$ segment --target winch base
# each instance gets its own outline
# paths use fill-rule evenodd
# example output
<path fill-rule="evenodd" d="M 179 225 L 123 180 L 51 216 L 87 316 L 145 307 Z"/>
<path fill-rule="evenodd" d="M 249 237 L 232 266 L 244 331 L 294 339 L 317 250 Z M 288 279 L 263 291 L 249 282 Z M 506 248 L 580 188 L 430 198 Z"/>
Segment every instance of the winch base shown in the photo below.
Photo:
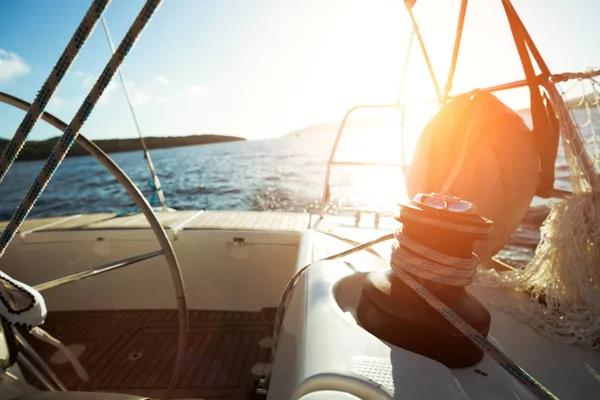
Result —
<path fill-rule="evenodd" d="M 449 367 L 456 368 L 472 366 L 482 359 L 483 352 L 451 324 L 436 310 L 427 303 L 411 288 L 391 270 L 371 272 L 366 278 L 357 311 L 359 323 L 373 335 L 391 344 L 438 361 Z M 487 337 L 491 321 L 490 313 L 478 299 L 467 292 L 464 287 L 457 287 L 421 282 L 426 288 L 480 333 Z"/>

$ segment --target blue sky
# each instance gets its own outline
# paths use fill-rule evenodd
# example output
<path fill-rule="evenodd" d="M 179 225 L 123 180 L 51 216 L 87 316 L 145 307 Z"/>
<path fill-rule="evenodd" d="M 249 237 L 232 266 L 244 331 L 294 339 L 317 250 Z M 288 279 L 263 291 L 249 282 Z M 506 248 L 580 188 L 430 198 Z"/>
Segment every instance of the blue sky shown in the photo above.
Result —
<path fill-rule="evenodd" d="M 144 136 L 162 136 L 213 133 L 237 135 L 253 139 L 275 137 L 312 124 L 341 119 L 346 109 L 359 103 L 395 103 L 410 24 L 400 0 L 166 0 L 157 12 L 126 60 L 123 69 Z M 3 0 L 0 4 L 0 90 L 31 101 L 43 83 L 91 3 L 83 0 Z M 600 26 L 594 18 L 600 14 L 600 0 L 513 0 L 514 4 L 553 72 L 578 71 L 590 66 L 600 67 L 600 53 L 595 39 L 600 36 Z M 470 0 L 462 47 L 454 88 L 460 91 L 523 78 L 522 72 L 499 0 Z M 53 98 L 48 110 L 68 122 L 111 55 L 102 29 L 99 24 Z M 419 0 L 414 9 L 442 87 L 450 57 L 460 0 Z M 83 133 L 92 139 L 136 136 L 136 132 L 119 82 L 115 81 L 84 127 Z M 119 42 L 143 4 L 142 0 L 113 0 L 105 14 L 115 42 Z M 405 96 L 414 100 L 434 97 L 420 54 L 414 52 Z M 0 103 L 0 137 L 11 137 L 24 114 Z M 31 137 L 36 140 L 55 136 L 59 133 L 39 122 Z M 512 105 L 520 108 L 528 102 L 522 91 L 502 97 Z"/>

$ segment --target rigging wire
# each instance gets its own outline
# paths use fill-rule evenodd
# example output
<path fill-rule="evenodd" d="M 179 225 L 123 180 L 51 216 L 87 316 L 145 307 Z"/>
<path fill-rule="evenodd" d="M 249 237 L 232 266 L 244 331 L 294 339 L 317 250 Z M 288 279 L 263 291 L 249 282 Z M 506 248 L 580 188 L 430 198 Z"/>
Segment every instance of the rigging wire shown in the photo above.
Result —
<path fill-rule="evenodd" d="M 0 257 L 4 254 L 8 246 L 13 239 L 61 163 L 76 140 L 82 127 L 126 56 L 160 4 L 163 0 L 147 0 L 145 4 L 100 75 L 56 145 L 16 211 L 0 236 Z M 187 317 L 180 321 L 179 344 L 176 356 L 174 369 L 165 392 L 164 398 L 171 398 L 180 379 L 184 360 L 187 337 Z M 185 296 L 177 300 L 182 306 L 181 310 L 185 310 Z"/>
<path fill-rule="evenodd" d="M 453 81 L 460 47 L 462 36 L 467 7 L 468 0 L 462 0 L 460 9 L 456 35 L 455 40 L 451 62 L 446 83 L 445 85 L 443 97 L 444 97 L 444 101 L 447 100 L 449 94 L 452 88 Z"/>
<path fill-rule="evenodd" d="M 405 142 L 406 109 L 403 104 L 404 91 L 404 87 L 405 83 L 413 44 L 414 40 L 415 33 L 414 28 L 410 35 L 407 47 L 402 70 L 400 80 L 397 97 L 397 101 L 396 105 L 399 107 L 401 115 L 400 121 L 401 123 L 400 136 L 402 148 L 401 161 L 403 167 L 403 171 L 406 175 L 407 169 Z"/>
<path fill-rule="evenodd" d="M 107 64 L 65 131 L 59 139 L 44 165 L 17 209 L 4 229 L 0 237 L 0 257 L 4 254 L 8 246 L 20 228 L 52 177 L 74 143 L 82 127 L 105 90 L 114 74 L 150 19 L 155 10 L 163 0 L 148 0 L 144 6 L 116 51 Z"/>
<path fill-rule="evenodd" d="M 405 7 L 410 18 L 412 23 L 413 28 L 413 32 L 416 37 L 425 61 L 430 77 L 432 83 L 437 96 L 438 102 L 441 106 L 443 103 L 443 99 L 441 91 L 437 80 L 435 74 L 428 52 L 423 39 L 420 32 L 419 26 L 415 18 L 410 5 L 407 3 L 405 3 Z"/>
<path fill-rule="evenodd" d="M 144 157 L 147 161 L 154 189 L 161 204 L 163 213 L 167 211 L 166 201 L 165 200 L 163 191 L 157 174 L 156 173 L 150 154 L 141 131 L 141 128 L 139 123 L 127 89 L 123 73 L 121 67 L 117 71 L 132 117 L 142 146 Z M 115 53 L 115 49 L 105 16 L 102 14 L 101 19 L 102 23 L 109 46 L 113 55 Z"/>
<path fill-rule="evenodd" d="M 415 33 L 414 28 L 409 37 L 403 64 L 397 96 L 397 105 L 401 106 L 403 104 L 404 92 L 404 87 L 406 79 L 410 58 L 411 53 L 414 40 Z"/>

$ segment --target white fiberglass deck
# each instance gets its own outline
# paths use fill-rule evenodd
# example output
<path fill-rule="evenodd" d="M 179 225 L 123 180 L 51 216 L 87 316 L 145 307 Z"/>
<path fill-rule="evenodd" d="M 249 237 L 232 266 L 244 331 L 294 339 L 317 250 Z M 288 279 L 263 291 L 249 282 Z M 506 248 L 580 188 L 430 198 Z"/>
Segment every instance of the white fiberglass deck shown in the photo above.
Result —
<path fill-rule="evenodd" d="M 223 360 L 208 369 L 201 361 L 198 375 L 187 371 L 178 394 L 209 398 L 213 395 L 232 399 L 244 394 L 244 379 L 254 379 L 247 369 L 252 363 L 266 361 L 260 357 L 245 357 L 239 386 L 212 385 L 214 374 L 233 370 L 233 359 L 246 353 L 229 349 L 229 343 L 253 343 L 246 348 L 256 350 L 261 338 L 268 338 L 271 320 L 257 328 L 244 320 L 277 306 L 281 292 L 295 271 L 312 261 L 346 250 L 358 242 L 365 242 L 392 232 L 397 224 L 390 218 L 382 219 L 379 229 L 374 229 L 373 221 L 365 217 L 357 230 L 353 216 L 327 216 L 321 221 L 306 214 L 212 211 L 182 211 L 157 215 L 173 241 L 185 280 L 191 314 L 196 324 L 192 326 L 190 350 L 203 360 L 216 354 L 223 355 Z M 350 381 L 355 389 L 378 392 L 382 398 L 462 398 L 476 399 L 531 398 L 509 376 L 487 357 L 473 368 L 449 369 L 434 361 L 385 343 L 362 329 L 353 314 L 365 272 L 386 267 L 391 245 L 387 241 L 373 248 L 381 257 L 364 250 L 341 260 L 315 264 L 299 281 L 290 299 L 274 366 L 269 398 L 276 400 L 317 388 Z M 113 214 L 96 214 L 72 218 L 30 220 L 0 262 L 0 268 L 27 283 L 34 284 L 110 261 L 158 249 L 156 240 L 141 215 L 114 218 Z M 512 358 L 561 398 L 597 398 L 600 393 L 598 352 L 556 343 L 488 303 L 508 300 L 521 301 L 520 296 L 502 291 L 484 289 L 473 286 L 469 290 L 487 304 L 492 314 L 491 338 Z M 158 315 L 161 321 L 171 321 L 175 303 L 168 272 L 160 256 L 120 270 L 43 292 L 52 316 L 47 327 L 58 326 L 56 318 L 78 315 L 140 315 Z M 166 375 L 139 375 L 143 384 L 122 375 L 131 385 L 117 385 L 102 370 L 98 376 L 107 385 L 94 388 L 158 396 Z M 127 362 L 130 342 L 123 342 L 125 351 L 114 360 L 120 367 L 146 371 L 144 362 L 153 363 L 157 357 L 147 357 L 136 363 Z M 156 340 L 167 341 L 168 332 L 159 331 L 158 336 L 146 335 L 138 344 L 169 351 Z M 105 366 L 90 359 L 86 362 L 94 372 Z M 223 340 L 216 341 L 216 347 L 205 343 L 217 337 L 216 325 Z M 344 396 L 351 388 L 340 385 L 335 393 Z M 75 343 L 83 339 L 56 333 Z M 223 312 L 223 323 L 211 320 Z M 233 331 L 233 325 L 244 328 L 242 334 Z M 235 374 L 219 380 L 227 383 Z M 85 388 L 73 380 L 73 387 Z M 94 357 L 91 350 L 85 357 Z"/>
<path fill-rule="evenodd" d="M 264 308 L 276 306 L 282 289 L 295 271 L 303 233 L 308 230 L 310 216 L 306 214 L 244 211 L 191 211 L 159 212 L 157 216 L 172 242 L 186 283 L 188 302 L 191 309 L 204 310 L 259 311 Z M 14 277 L 32 286 L 88 269 L 159 249 L 158 243 L 144 216 L 140 214 L 117 217 L 113 214 L 89 214 L 51 218 L 28 219 L 0 261 L 0 268 Z M 176 308 L 170 276 L 163 257 L 159 256 L 91 279 L 73 283 L 43 292 L 50 309 L 65 311 L 89 310 L 162 309 Z"/>

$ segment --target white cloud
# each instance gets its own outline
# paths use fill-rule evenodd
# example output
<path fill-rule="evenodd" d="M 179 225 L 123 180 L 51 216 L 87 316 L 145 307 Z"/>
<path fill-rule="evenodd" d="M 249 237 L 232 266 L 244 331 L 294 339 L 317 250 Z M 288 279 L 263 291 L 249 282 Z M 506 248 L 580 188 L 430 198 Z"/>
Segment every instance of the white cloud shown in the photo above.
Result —
<path fill-rule="evenodd" d="M 163 75 L 157 75 L 154 77 L 154 81 L 165 86 L 169 86 L 170 84 L 170 83 L 167 77 Z"/>
<path fill-rule="evenodd" d="M 52 107 L 56 108 L 60 107 L 65 104 L 65 101 L 56 95 L 55 95 L 50 99 L 49 104 L 49 106 Z"/>
<path fill-rule="evenodd" d="M 10 81 L 21 76 L 27 75 L 31 70 L 31 69 L 27 64 L 20 56 L 15 53 L 6 51 L 6 50 L 0 48 L 0 82 L 6 81 Z"/>
<path fill-rule="evenodd" d="M 146 104 L 152 101 L 152 96 L 150 93 L 143 91 L 133 91 L 133 93 L 130 93 L 131 99 L 132 104 L 135 106 L 141 106 Z"/>
<path fill-rule="evenodd" d="M 168 95 L 166 96 L 161 96 L 157 97 L 155 101 L 158 103 L 168 103 L 174 101 L 174 97 Z"/>
<path fill-rule="evenodd" d="M 149 90 L 148 91 L 149 86 L 147 83 L 137 84 L 132 81 L 127 80 L 125 84 L 126 84 L 128 94 L 131 101 L 132 105 L 137 106 L 142 106 L 151 102 L 154 100 L 153 96 Z"/>
<path fill-rule="evenodd" d="M 192 85 L 187 88 L 186 95 L 186 101 L 189 103 L 194 103 L 203 98 L 206 97 L 207 93 L 208 93 L 206 87 L 203 85 L 195 84 L 197 85 Z"/>
<path fill-rule="evenodd" d="M 132 105 L 137 106 L 143 106 L 152 103 L 163 104 L 178 101 L 183 98 L 186 104 L 193 105 L 203 98 L 207 96 L 207 90 L 205 86 L 201 85 L 192 85 L 186 88 L 183 92 L 179 91 L 173 90 L 167 77 L 162 75 L 156 75 L 149 81 L 136 83 L 129 80 L 125 82 Z M 112 93 L 121 87 L 121 83 L 113 79 L 98 102 L 100 106 L 106 105 Z M 89 91 L 94 81 L 94 77 L 88 73 L 80 71 L 75 71 L 74 74 L 80 79 L 81 85 L 85 92 Z"/>
<path fill-rule="evenodd" d="M 84 89 L 88 89 L 88 90 L 92 88 L 92 84 L 94 83 L 92 76 L 91 75 L 89 76 L 84 78 L 82 82 L 82 86 Z"/>
<path fill-rule="evenodd" d="M 82 88 L 87 90 L 91 89 L 92 86 L 94 82 L 94 77 L 92 74 L 84 72 L 78 70 L 74 72 L 74 75 L 80 78 Z"/>

